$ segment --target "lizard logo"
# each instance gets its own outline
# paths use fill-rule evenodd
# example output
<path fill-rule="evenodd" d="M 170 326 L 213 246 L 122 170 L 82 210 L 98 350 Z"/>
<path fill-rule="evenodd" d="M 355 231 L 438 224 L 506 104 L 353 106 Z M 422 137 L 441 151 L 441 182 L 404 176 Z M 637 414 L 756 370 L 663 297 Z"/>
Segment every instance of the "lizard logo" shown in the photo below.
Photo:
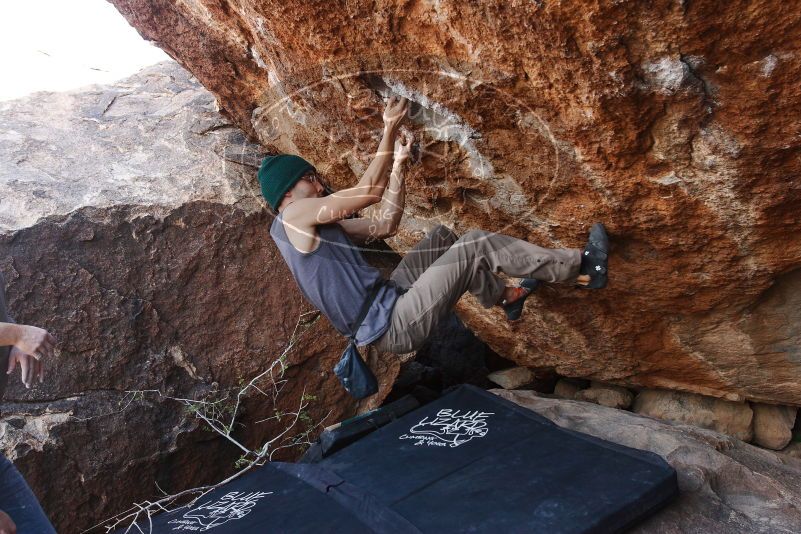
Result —
<path fill-rule="evenodd" d="M 466 411 L 447 409 L 441 409 L 432 417 L 427 416 L 409 429 L 408 433 L 401 435 L 399 439 L 415 440 L 414 445 L 440 446 L 453 448 L 464 444 L 475 438 L 485 437 L 489 429 L 488 418 L 495 413 L 476 411 Z"/>
<path fill-rule="evenodd" d="M 168 523 L 174 525 L 172 531 L 187 531 L 204 532 L 233 520 L 241 519 L 250 513 L 260 499 L 273 492 L 229 492 L 216 501 L 208 501 L 184 513 L 182 519 L 173 519 Z"/>

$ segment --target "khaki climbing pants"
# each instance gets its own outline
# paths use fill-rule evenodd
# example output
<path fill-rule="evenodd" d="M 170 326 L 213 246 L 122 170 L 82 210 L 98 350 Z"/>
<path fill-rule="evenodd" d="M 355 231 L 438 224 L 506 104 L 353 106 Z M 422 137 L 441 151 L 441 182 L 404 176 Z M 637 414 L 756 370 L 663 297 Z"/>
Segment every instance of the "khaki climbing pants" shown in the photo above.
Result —
<path fill-rule="evenodd" d="M 466 291 L 472 293 L 483 307 L 490 308 L 500 300 L 506 283 L 494 273 L 502 272 L 509 276 L 532 278 L 547 282 L 562 282 L 575 280 L 579 273 L 582 252 L 578 249 L 547 249 L 510 236 L 478 230 L 469 231 L 460 238 L 446 226 L 438 225 L 406 255 L 389 277 L 399 285 L 409 290 L 399 297 L 393 309 L 389 329 L 371 345 L 381 352 L 406 353 L 420 348 L 440 321 L 447 315 Z"/>

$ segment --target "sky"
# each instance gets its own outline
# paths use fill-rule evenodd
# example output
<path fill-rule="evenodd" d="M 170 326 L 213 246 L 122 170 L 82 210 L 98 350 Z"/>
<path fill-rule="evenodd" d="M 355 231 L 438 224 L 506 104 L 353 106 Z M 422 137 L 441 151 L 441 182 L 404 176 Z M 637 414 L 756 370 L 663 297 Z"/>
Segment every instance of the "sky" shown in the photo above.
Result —
<path fill-rule="evenodd" d="M 0 93 L 0 101 L 17 98 L 36 91 L 61 91 L 98 83 L 109 83 L 128 76 L 147 66 L 170 58 L 164 52 L 146 41 L 133 29 L 116 9 L 105 0 L 0 0 Z"/>

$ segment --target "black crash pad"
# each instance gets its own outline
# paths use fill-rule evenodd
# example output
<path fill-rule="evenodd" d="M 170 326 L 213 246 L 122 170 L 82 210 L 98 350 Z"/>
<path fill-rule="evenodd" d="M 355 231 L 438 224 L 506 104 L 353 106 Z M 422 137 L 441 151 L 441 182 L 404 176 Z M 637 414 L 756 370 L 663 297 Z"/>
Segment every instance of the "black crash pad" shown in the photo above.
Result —
<path fill-rule="evenodd" d="M 520 532 L 567 533 L 613 532 L 622 530 L 661 507 L 678 493 L 676 473 L 665 461 L 653 453 L 629 448 L 559 427 L 538 414 L 476 387 L 464 385 L 447 395 L 412 412 L 318 463 L 374 496 L 377 501 L 408 519 L 422 532 Z"/>
<path fill-rule="evenodd" d="M 621 531 L 654 512 L 677 494 L 676 472 L 657 456 L 561 428 L 533 412 L 473 386 L 465 385 L 433 402 L 407 414 L 315 464 L 269 464 L 211 493 L 192 507 L 155 517 L 152 532 L 279 533 L 345 532 L 438 533 L 462 532 L 513 533 L 601 533 Z"/>
<path fill-rule="evenodd" d="M 163 533 L 180 533 L 209 532 L 217 534 L 322 532 L 374 533 L 374 529 L 368 527 L 353 514 L 321 490 L 318 484 L 311 484 L 300 480 L 291 473 L 283 472 L 281 464 L 274 462 L 257 469 L 200 498 L 191 508 L 183 507 L 172 512 L 160 514 L 152 518 L 152 531 L 146 520 L 139 522 L 141 532 L 158 534 Z M 140 532 L 135 526 L 129 529 L 123 528 L 116 530 L 116 534 Z M 340 483 L 340 478 L 332 483 Z"/>

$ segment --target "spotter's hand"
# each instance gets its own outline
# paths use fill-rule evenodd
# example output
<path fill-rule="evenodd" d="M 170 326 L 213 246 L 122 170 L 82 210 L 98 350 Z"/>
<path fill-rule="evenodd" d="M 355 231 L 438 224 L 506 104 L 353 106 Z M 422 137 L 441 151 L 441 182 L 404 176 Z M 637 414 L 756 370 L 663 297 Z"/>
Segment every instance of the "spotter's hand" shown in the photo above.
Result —
<path fill-rule="evenodd" d="M 31 355 L 23 353 L 20 349 L 13 347 L 10 353 L 8 363 L 7 374 L 11 374 L 18 363 L 21 371 L 21 380 L 28 390 L 34 383 L 37 379 L 41 383 L 43 379 L 44 364 L 42 360 L 38 360 Z"/>
<path fill-rule="evenodd" d="M 44 357 L 50 358 L 55 350 L 56 340 L 45 330 L 37 327 L 25 325 L 16 325 L 16 341 L 12 344 L 22 352 L 31 356 L 38 360 Z"/>

